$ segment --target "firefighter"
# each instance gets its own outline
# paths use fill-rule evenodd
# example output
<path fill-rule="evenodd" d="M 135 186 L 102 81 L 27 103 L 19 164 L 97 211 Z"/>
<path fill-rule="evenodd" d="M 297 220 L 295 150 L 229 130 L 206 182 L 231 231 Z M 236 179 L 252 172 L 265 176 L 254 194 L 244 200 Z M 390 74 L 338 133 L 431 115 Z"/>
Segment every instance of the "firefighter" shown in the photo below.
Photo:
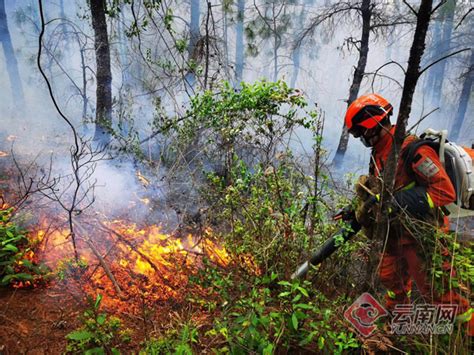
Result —
<path fill-rule="evenodd" d="M 414 281 L 420 294 L 428 304 L 432 301 L 437 302 L 459 304 L 459 313 L 471 314 L 469 302 L 454 291 L 447 292 L 437 296 L 431 286 L 424 261 L 420 256 L 423 247 L 414 235 L 391 217 L 403 214 L 422 221 L 438 221 L 438 226 L 446 228 L 448 221 L 441 211 L 441 207 L 449 204 L 455 201 L 456 195 L 454 188 L 434 149 L 425 145 L 418 148 L 411 161 L 404 161 L 403 153 L 412 142 L 418 138 L 409 135 L 403 142 L 396 172 L 395 187 L 390 209 L 391 223 L 379 271 L 380 282 L 387 288 L 386 303 L 387 309 L 393 309 L 395 305 L 410 303 L 411 282 Z M 350 104 L 345 116 L 345 125 L 353 136 L 360 139 L 365 146 L 372 148 L 369 177 L 362 177 L 362 183 L 371 180 L 380 180 L 392 147 L 395 128 L 390 121 L 393 110 L 392 104 L 378 94 L 369 94 L 360 97 Z M 378 196 L 371 192 L 356 211 L 356 218 L 361 225 L 369 228 L 374 221 L 374 207 L 378 200 Z M 469 333 L 473 336 L 474 326 L 474 315 L 469 322 Z"/>

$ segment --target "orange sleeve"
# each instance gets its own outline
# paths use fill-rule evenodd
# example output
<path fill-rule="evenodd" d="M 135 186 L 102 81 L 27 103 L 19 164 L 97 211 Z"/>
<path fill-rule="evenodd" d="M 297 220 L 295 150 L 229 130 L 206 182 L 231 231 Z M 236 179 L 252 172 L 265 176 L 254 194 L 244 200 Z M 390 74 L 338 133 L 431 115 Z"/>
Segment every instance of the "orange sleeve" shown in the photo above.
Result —
<path fill-rule="evenodd" d="M 439 207 L 450 204 L 456 200 L 456 195 L 454 187 L 450 179 L 440 161 L 437 152 L 429 146 L 423 145 L 415 153 L 412 165 L 412 169 L 418 184 L 426 187 L 427 192 L 431 198 L 435 206 Z"/>

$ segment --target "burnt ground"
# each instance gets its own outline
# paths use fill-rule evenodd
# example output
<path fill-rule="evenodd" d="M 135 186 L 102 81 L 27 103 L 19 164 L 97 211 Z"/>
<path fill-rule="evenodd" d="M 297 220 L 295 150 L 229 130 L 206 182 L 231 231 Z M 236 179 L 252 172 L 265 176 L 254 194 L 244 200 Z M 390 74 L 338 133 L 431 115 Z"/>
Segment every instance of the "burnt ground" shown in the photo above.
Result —
<path fill-rule="evenodd" d="M 74 281 L 66 282 L 54 281 L 50 284 L 35 288 L 14 289 L 10 288 L 0 288 L 0 355 L 21 354 L 64 354 L 67 344 L 66 335 L 82 326 L 81 318 L 85 310 L 90 308 L 85 296 L 92 290 L 85 291 L 86 285 L 80 285 Z M 94 291 L 103 295 L 100 313 L 119 317 L 122 322 L 121 330 L 128 330 L 131 338 L 130 344 L 121 342 L 118 347 L 122 354 L 138 353 L 146 339 L 157 338 L 166 333 L 166 330 L 174 327 L 176 322 L 180 323 L 185 319 L 193 318 L 196 323 L 206 324 L 209 320 L 207 315 L 187 302 L 173 298 L 165 300 L 156 300 L 145 305 L 134 299 L 124 300 L 110 294 L 105 290 L 99 288 Z M 181 293 L 186 294 L 193 291 L 181 289 Z"/>
<path fill-rule="evenodd" d="M 25 289 L 0 289 L 0 354 L 60 354 L 64 351 L 66 344 L 65 336 L 79 325 L 78 315 L 82 311 L 80 303 L 57 286 L 52 286 L 47 288 Z"/>

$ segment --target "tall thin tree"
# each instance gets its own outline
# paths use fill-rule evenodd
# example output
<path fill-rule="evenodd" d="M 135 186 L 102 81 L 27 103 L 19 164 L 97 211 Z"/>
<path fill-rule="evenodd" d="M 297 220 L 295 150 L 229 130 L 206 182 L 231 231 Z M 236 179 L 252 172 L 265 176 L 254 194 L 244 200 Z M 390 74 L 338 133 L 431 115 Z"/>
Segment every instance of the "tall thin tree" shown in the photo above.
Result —
<path fill-rule="evenodd" d="M 110 59 L 110 51 L 107 28 L 106 17 L 106 4 L 105 0 L 90 0 L 90 5 L 93 30 L 94 30 L 96 62 L 97 67 L 96 70 L 96 116 L 95 123 L 96 127 L 94 139 L 105 145 L 110 142 L 112 119 L 112 79 Z"/>
<path fill-rule="evenodd" d="M 438 48 L 435 49 L 438 57 L 448 54 L 451 46 L 452 36 L 454 25 L 454 17 L 456 5 L 456 0 L 448 0 L 441 8 L 443 20 L 441 36 L 438 40 Z M 447 60 L 442 60 L 432 68 L 433 82 L 432 92 L 433 98 L 433 104 L 439 107 L 442 103 L 442 92 L 446 69 L 448 62 Z"/>
<path fill-rule="evenodd" d="M 371 25 L 372 9 L 371 0 L 363 0 L 360 9 L 362 21 L 362 30 L 360 39 L 359 54 L 358 62 L 354 73 L 352 83 L 349 90 L 349 95 L 347 103 L 348 107 L 358 96 L 362 80 L 364 76 L 366 67 L 369 49 L 369 41 L 371 29 Z M 349 134 L 346 126 L 344 124 L 343 126 L 339 142 L 333 162 L 333 163 L 337 168 L 342 164 L 343 158 L 347 149 L 349 138 Z"/>
<path fill-rule="evenodd" d="M 461 94 L 459 98 L 459 102 L 454 121 L 451 128 L 450 137 L 451 140 L 458 140 L 464 121 L 469 101 L 472 95 L 472 90 L 474 78 L 474 49 L 471 48 L 471 51 L 469 67 L 464 75 L 464 79 Z"/>
<path fill-rule="evenodd" d="M 9 78 L 12 95 L 15 104 L 18 109 L 22 109 L 24 106 L 24 96 L 22 84 L 17 61 L 12 43 L 5 9 L 5 0 L 0 0 L 0 41 L 2 44 L 6 62 L 6 66 Z"/>
<path fill-rule="evenodd" d="M 235 85 L 239 86 L 243 78 L 244 62 L 245 55 L 244 52 L 244 18 L 245 4 L 245 0 L 237 0 L 237 11 L 236 34 L 236 45 L 235 68 Z"/>
<path fill-rule="evenodd" d="M 188 53 L 188 59 L 191 66 L 188 72 L 185 77 L 185 84 L 192 88 L 195 84 L 196 80 L 195 66 L 200 59 L 201 54 L 198 52 L 202 50 L 199 45 L 199 41 L 201 36 L 200 31 L 200 0 L 191 0 L 190 7 L 190 20 L 189 24 L 190 34 L 190 38 L 187 49 Z"/>

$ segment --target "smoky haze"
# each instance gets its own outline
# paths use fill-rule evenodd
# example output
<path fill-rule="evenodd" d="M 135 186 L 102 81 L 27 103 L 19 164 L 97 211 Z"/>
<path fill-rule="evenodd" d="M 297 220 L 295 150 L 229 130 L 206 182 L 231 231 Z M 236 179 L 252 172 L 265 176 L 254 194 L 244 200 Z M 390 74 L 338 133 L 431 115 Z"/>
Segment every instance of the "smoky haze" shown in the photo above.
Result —
<path fill-rule="evenodd" d="M 318 27 L 311 36 L 302 41 L 299 54 L 298 74 L 295 80 L 294 44 L 301 32 L 329 1 L 300 1 L 285 4 L 285 14 L 290 18 L 278 35 L 281 40 L 277 49 L 271 33 L 259 38 L 249 39 L 250 27 L 258 25 L 259 15 L 252 2 L 246 1 L 243 24 L 240 28 L 237 3 L 224 19 L 218 2 L 213 13 L 218 29 L 227 24 L 224 41 L 220 44 L 228 55 L 212 69 L 233 81 L 238 67 L 236 51 L 241 50 L 240 38 L 244 38 L 245 54 L 241 79 L 251 82 L 260 79 L 294 81 L 295 86 L 303 91 L 308 100 L 317 104 L 325 118 L 324 145 L 329 153 L 329 162 L 336 149 L 341 130 L 353 73 L 358 57 L 357 48 L 347 44 L 347 37 L 359 38 L 361 21 L 342 21 Z M 38 162 L 47 162 L 53 152 L 55 174 L 70 172 L 69 150 L 73 142 L 72 133 L 53 106 L 35 62 L 40 24 L 37 1 L 6 1 L 6 14 L 12 43 L 17 61 L 25 99 L 24 107 L 20 107 L 15 103 L 6 57 L 0 56 L 1 95 L 0 100 L 2 150 L 10 149 L 5 137 L 15 135 L 14 152 L 26 159 L 38 157 Z M 143 140 L 154 132 L 152 122 L 158 97 L 166 114 L 183 113 L 193 88 L 187 90 L 165 75 L 167 62 L 179 61 L 186 53 L 167 56 L 166 40 L 170 38 L 169 34 L 159 38 L 157 30 L 150 24 L 139 39 L 125 36 L 124 32 L 132 22 L 132 14 L 125 7 L 116 17 L 107 19 L 112 50 L 112 86 L 114 101 L 114 121 L 121 122 L 120 130 L 126 136 L 132 126 Z M 61 109 L 84 136 L 93 136 L 93 125 L 96 82 L 94 77 L 95 63 L 93 35 L 86 3 L 72 0 L 44 1 L 46 19 L 49 23 L 45 35 L 42 63 Z M 99 161 L 93 177 L 97 182 L 95 191 L 97 209 L 112 214 L 133 209 L 139 215 L 148 215 L 150 207 L 142 200 L 151 195 L 164 207 L 166 198 L 164 185 L 151 187 L 138 177 L 142 167 L 134 161 Z M 433 88 L 427 78 L 440 64 L 435 65 L 425 73 L 417 88 L 409 125 L 439 106 L 438 110 L 423 121 L 417 129 L 418 134 L 426 128 L 449 129 L 454 119 L 469 58 L 467 51 L 446 60 L 440 101 L 434 99 Z M 372 73 L 388 61 L 395 61 L 406 67 L 414 27 L 408 24 L 397 27 L 392 34 L 371 37 L 366 73 Z M 402 90 L 397 82 L 403 84 L 404 72 L 396 65 L 389 65 L 382 70 L 383 77 L 365 76 L 358 95 L 376 91 L 386 97 L 394 106 L 396 118 Z M 436 40 L 437 32 L 444 29 L 447 20 L 439 19 L 431 24 L 425 65 L 453 50 L 458 50 L 473 44 L 469 17 L 456 29 L 452 29 L 457 42 L 447 46 Z M 351 138 L 345 160 L 344 172 L 365 172 L 370 153 L 359 141 Z M 173 31 L 187 40 L 193 36 L 185 20 L 191 18 L 191 4 L 200 3 L 192 0 L 173 8 Z M 459 141 L 465 144 L 473 144 L 473 107 L 469 102 Z M 198 31 L 203 34 L 207 14 L 206 3 L 199 4 Z M 312 144 L 310 133 L 301 129 L 299 133 L 303 146 L 309 150 Z M 151 156 L 156 156 L 159 146 L 151 140 L 144 150 Z M 157 169 L 143 174 L 155 179 L 163 176 L 165 171 Z M 461 4 L 454 17 L 455 27 L 462 13 Z M 257 2 L 257 7 L 264 8 L 264 2 Z M 151 68 L 159 62 L 159 69 Z M 196 13 L 192 25 L 196 26 Z"/>

